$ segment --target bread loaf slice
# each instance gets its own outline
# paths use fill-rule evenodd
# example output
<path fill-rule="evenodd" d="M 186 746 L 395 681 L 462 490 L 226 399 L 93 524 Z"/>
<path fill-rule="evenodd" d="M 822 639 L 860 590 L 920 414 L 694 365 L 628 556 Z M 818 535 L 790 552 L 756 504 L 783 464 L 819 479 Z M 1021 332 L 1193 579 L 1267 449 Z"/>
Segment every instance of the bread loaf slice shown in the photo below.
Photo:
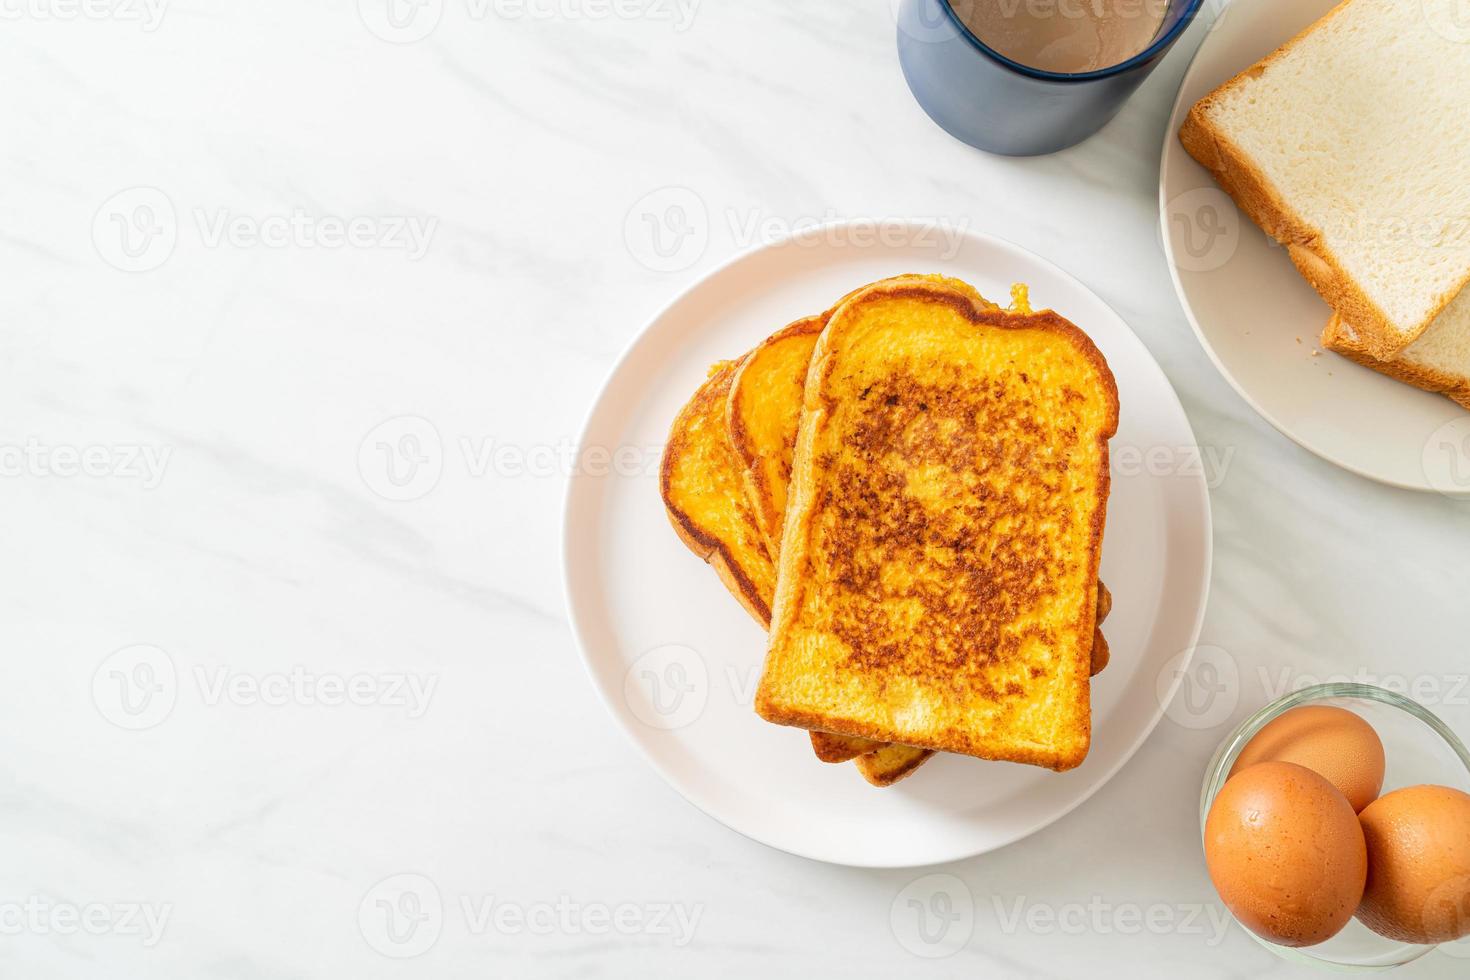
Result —
<path fill-rule="evenodd" d="M 1457 29 L 1458 0 L 1347 0 L 1286 45 L 1220 87 L 1193 107 L 1181 132 L 1181 142 L 1262 229 L 1286 245 L 1298 269 L 1355 330 L 1358 345 L 1374 357 L 1388 360 L 1417 340 L 1470 281 L 1470 129 L 1465 123 L 1470 97 L 1470 27 Z"/>
<path fill-rule="evenodd" d="M 1356 330 L 1339 315 L 1335 313 L 1323 331 L 1321 342 L 1323 347 L 1395 379 L 1425 390 L 1445 395 L 1470 410 L 1470 294 L 1462 294 L 1425 334 L 1389 361 L 1375 358 L 1362 342 Z"/>
<path fill-rule="evenodd" d="M 757 714 L 774 723 L 1063 770 L 1081 764 L 1090 743 L 1090 676 L 1100 606 L 1097 572 L 1109 484 L 1107 443 L 1118 427 L 1117 389 L 1104 358 L 1083 332 L 1054 313 L 1019 314 L 985 308 L 965 292 L 940 282 L 888 281 L 860 290 L 835 312 L 819 341 L 807 381 L 781 548 L 771 641 L 755 704 Z"/>

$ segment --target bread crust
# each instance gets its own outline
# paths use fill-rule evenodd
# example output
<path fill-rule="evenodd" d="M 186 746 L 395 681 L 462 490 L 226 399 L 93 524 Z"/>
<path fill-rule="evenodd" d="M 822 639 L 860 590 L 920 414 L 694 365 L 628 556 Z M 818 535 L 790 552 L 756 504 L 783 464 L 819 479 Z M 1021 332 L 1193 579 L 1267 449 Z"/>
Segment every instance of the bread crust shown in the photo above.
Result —
<path fill-rule="evenodd" d="M 1334 313 L 1324 328 L 1320 339 L 1323 348 L 1339 354 L 1360 365 L 1376 371 L 1394 379 L 1429 392 L 1445 395 L 1463 407 L 1470 409 L 1470 378 L 1448 374 L 1420 365 L 1412 364 L 1400 358 L 1381 360 L 1373 355 L 1369 349 L 1343 329 L 1346 321 L 1341 314 Z"/>
<path fill-rule="evenodd" d="M 1087 578 L 1090 588 L 1073 627 L 1082 661 L 1068 666 L 1080 678 L 1083 695 L 1071 744 L 1052 748 L 1011 745 L 1003 760 L 1027 763 L 1059 771 L 1076 767 L 1085 759 L 1090 743 L 1090 707 L 1086 693 L 1097 627 L 1098 575 L 1110 482 L 1108 442 L 1116 434 L 1119 416 L 1118 392 L 1105 358 L 1083 331 L 1053 312 L 1019 314 L 989 309 L 952 287 L 891 280 L 875 284 L 850 296 L 849 305 L 880 299 L 912 298 L 948 304 L 975 325 L 1008 330 L 1035 330 L 1062 336 L 1105 382 L 1102 390 L 1107 415 L 1097 434 L 1100 463 L 1095 485 L 1100 503 L 1095 509 L 1088 533 Z M 799 477 L 792 483 L 788 505 L 792 518 L 785 523 L 773 616 L 775 640 L 791 608 L 801 608 L 802 575 L 790 574 L 792 562 L 808 560 L 796 545 L 806 533 L 815 488 Z M 914 739 L 861 721 L 853 721 L 782 703 L 766 683 L 770 676 L 769 660 L 754 705 L 760 716 L 774 723 L 886 741 Z M 835 366 L 831 352 L 844 307 L 839 309 L 818 343 L 807 380 L 798 461 L 813 451 L 807 443 L 822 426 L 828 408 L 824 403 L 826 383 Z M 986 758 L 994 758 L 972 733 L 939 731 L 919 747 Z"/>
<path fill-rule="evenodd" d="M 898 745 L 890 745 L 858 759 L 855 764 L 859 772 L 869 784 L 882 788 L 889 787 L 908 777 L 932 757 L 934 750 Z"/>
<path fill-rule="evenodd" d="M 813 731 L 808 734 L 814 751 L 820 761 L 833 764 L 838 764 L 864 757 L 883 748 L 885 744 L 871 740 L 823 732 Z"/>
<path fill-rule="evenodd" d="M 726 542 L 702 527 L 677 504 L 672 484 L 674 466 L 688 444 L 690 423 L 701 413 L 709 411 L 710 401 L 716 399 L 723 405 L 736 370 L 746 358 L 742 357 L 739 361 L 722 365 L 716 369 L 679 413 L 672 425 L 660 466 L 660 492 L 667 515 L 676 533 L 685 546 L 711 566 L 727 589 L 762 626 L 769 629 L 771 618 L 770 604 L 757 587 L 750 571 L 743 567 Z"/>
<path fill-rule="evenodd" d="M 706 418 L 717 412 L 722 420 L 734 388 L 734 379 L 752 357 L 748 354 L 734 362 L 718 365 L 682 409 L 672 425 L 660 469 L 660 490 L 666 513 L 680 541 L 691 551 L 710 565 L 726 588 L 752 617 L 766 629 L 770 627 L 770 595 L 756 582 L 756 573 L 738 558 L 728 542 L 718 534 L 702 525 L 680 506 L 673 484 L 675 467 L 689 448 L 691 427 L 702 416 Z M 882 744 L 837 734 L 813 732 L 809 737 L 815 754 L 824 762 L 836 763 L 845 762 L 876 750 Z M 746 502 L 743 496 L 735 505 L 744 506 Z"/>
<path fill-rule="evenodd" d="M 769 628 L 769 599 L 721 537 L 703 527 L 680 508 L 670 487 L 674 464 L 684 450 L 690 423 L 701 414 L 707 416 L 723 391 L 729 391 L 725 397 L 729 434 L 736 459 L 747 471 L 760 469 L 752 465 L 754 452 L 742 425 L 738 425 L 740 378 L 760 348 L 730 364 L 719 365 L 681 411 L 673 424 L 660 473 L 660 489 L 671 524 L 684 545 L 712 566 L 723 583 L 754 619 Z M 870 784 L 886 788 L 907 777 L 931 757 L 934 750 L 892 745 L 856 736 L 811 730 L 809 737 L 816 755 L 824 762 L 839 763 L 857 759 L 859 771 Z M 767 340 L 763 346 L 801 335 L 820 334 L 832 311 L 794 322 Z M 1107 664 L 1107 644 L 1098 631 L 1092 651 L 1093 674 Z M 1096 599 L 1098 624 L 1106 617 L 1112 598 L 1099 581 Z M 758 482 L 759 491 L 749 486 L 752 507 L 770 496 Z M 893 282 L 933 280 L 928 277 L 898 277 Z"/>
<path fill-rule="evenodd" d="M 764 341 L 748 354 L 734 374 L 727 403 L 727 424 L 732 448 L 741 467 L 747 494 L 772 556 L 779 555 L 781 529 L 784 522 L 784 508 L 778 507 L 775 493 L 759 447 L 746 423 L 747 400 L 752 396 L 746 383 L 750 372 L 761 369 L 763 359 L 776 347 L 798 338 L 813 337 L 825 329 L 830 312 L 793 322 Z"/>
<path fill-rule="evenodd" d="M 1313 226 L 1286 200 L 1258 166 L 1211 120 L 1211 110 L 1224 94 L 1263 73 L 1275 61 L 1346 8 L 1354 0 L 1346 0 L 1256 64 L 1245 69 L 1194 104 L 1178 135 L 1186 151 L 1212 174 L 1217 183 L 1261 229 L 1286 247 L 1295 266 L 1320 295 L 1358 330 L 1363 348 L 1379 359 L 1390 359 L 1421 336 L 1470 281 L 1470 268 L 1458 286 L 1437 299 L 1437 304 L 1425 319 L 1405 333 L 1395 326 L 1379 305 L 1373 301 L 1325 243 L 1322 230 Z"/>

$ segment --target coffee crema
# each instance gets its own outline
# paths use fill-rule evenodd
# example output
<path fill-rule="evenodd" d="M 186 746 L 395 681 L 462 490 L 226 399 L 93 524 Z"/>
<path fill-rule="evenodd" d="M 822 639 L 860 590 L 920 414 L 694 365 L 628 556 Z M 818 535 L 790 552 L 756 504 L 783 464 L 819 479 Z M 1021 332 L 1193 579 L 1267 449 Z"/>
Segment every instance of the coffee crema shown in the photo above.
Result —
<path fill-rule="evenodd" d="M 948 0 L 957 15 L 982 42 L 1009 59 L 1032 68 L 1059 73 L 1080 73 L 1104 69 L 1128 60 L 1146 50 L 1157 37 L 1170 7 L 1170 0 Z"/>

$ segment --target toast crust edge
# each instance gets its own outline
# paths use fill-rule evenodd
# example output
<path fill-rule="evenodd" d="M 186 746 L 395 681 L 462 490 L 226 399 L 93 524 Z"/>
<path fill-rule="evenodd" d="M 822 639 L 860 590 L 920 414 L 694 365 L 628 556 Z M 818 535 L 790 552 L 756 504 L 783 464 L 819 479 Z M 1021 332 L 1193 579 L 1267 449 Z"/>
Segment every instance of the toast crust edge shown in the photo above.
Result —
<path fill-rule="evenodd" d="M 911 775 L 933 756 L 934 750 L 895 746 L 885 747 L 858 759 L 855 764 L 859 772 L 870 785 L 882 788 L 890 787 Z"/>
<path fill-rule="evenodd" d="M 1241 71 L 1197 102 L 1191 109 L 1178 136 L 1187 153 L 1208 170 L 1217 183 L 1262 230 L 1286 247 L 1296 268 L 1318 293 L 1357 329 L 1364 346 L 1375 357 L 1387 361 L 1416 340 L 1470 282 L 1470 269 L 1457 287 L 1436 299 L 1437 304 L 1423 321 L 1405 333 L 1398 330 L 1377 303 L 1371 299 L 1323 241 L 1322 232 L 1306 221 L 1229 137 L 1215 127 L 1208 114 L 1221 95 L 1264 72 L 1275 61 L 1346 8 L 1354 0 L 1345 0 L 1264 58 Z"/>
<path fill-rule="evenodd" d="M 766 339 L 747 355 L 733 375 L 726 410 L 727 427 L 732 448 L 740 465 L 746 493 L 773 557 L 779 554 L 780 538 L 785 516 L 784 510 L 777 509 L 760 455 L 745 424 L 743 409 L 748 394 L 743 383 L 747 373 L 770 348 L 797 337 L 819 335 L 827 325 L 829 313 L 795 321 Z"/>
<path fill-rule="evenodd" d="M 1334 313 L 1324 328 L 1320 339 L 1323 347 L 1352 361 L 1401 382 L 1426 391 L 1447 396 L 1466 409 L 1470 409 L 1470 379 L 1459 377 L 1399 360 L 1380 360 L 1361 342 L 1353 340 L 1343 329 L 1345 320 L 1341 314 Z"/>
<path fill-rule="evenodd" d="M 827 732 L 811 731 L 809 735 L 811 744 L 815 754 L 820 761 L 831 764 L 838 764 L 866 757 L 886 747 L 884 743 L 853 736 L 846 736 Z"/>
<path fill-rule="evenodd" d="M 659 489 L 666 513 L 678 537 L 687 548 L 711 566 L 727 589 L 760 624 L 769 629 L 772 611 L 747 572 L 735 558 L 727 546 L 717 538 L 708 534 L 673 502 L 671 482 L 673 465 L 685 441 L 684 430 L 687 420 L 711 397 L 722 397 L 719 389 L 729 384 L 739 366 L 746 360 L 747 355 L 738 361 L 724 365 L 706 380 L 675 418 L 660 464 Z"/>
<path fill-rule="evenodd" d="M 852 294 L 844 306 L 878 297 L 923 299 L 948 304 L 975 325 L 1008 329 L 1034 329 L 1057 334 L 1067 340 L 1094 367 L 1103 383 L 1108 415 L 1098 434 L 1100 461 L 1097 498 L 1104 503 L 1110 494 L 1109 442 L 1116 433 L 1120 414 L 1117 385 L 1105 358 L 1084 331 L 1051 310 L 1022 314 L 986 309 L 968 296 L 948 286 L 885 280 Z M 851 723 L 777 703 L 767 685 L 764 671 L 755 700 L 756 713 L 769 722 L 890 742 L 912 740 L 905 734 L 875 730 L 872 726 Z M 830 350 L 843 309 L 839 308 L 819 341 L 808 376 L 797 459 L 811 452 L 808 444 L 825 417 L 821 393 L 832 366 Z M 1106 507 L 1099 506 L 1092 520 L 1089 551 L 1089 580 L 1092 586 L 1075 629 L 1085 647 L 1079 645 L 1079 654 L 1086 660 L 1075 665 L 1086 685 L 1091 674 L 1092 647 L 1097 631 L 1097 590 Z M 1021 762 L 1064 772 L 1081 764 L 1090 750 L 1091 732 L 1090 698 L 1083 696 L 1077 735 L 1069 746 L 1048 750 L 1017 746 L 1006 752 L 1003 761 Z M 775 638 L 796 597 L 797 575 L 779 574 L 771 635 Z M 985 758 L 968 739 L 938 737 L 919 747 Z M 800 521 L 787 521 L 783 536 L 781 565 L 798 560 L 794 546 L 801 532 Z M 803 515 L 812 489 L 799 477 L 789 490 L 788 507 Z"/>

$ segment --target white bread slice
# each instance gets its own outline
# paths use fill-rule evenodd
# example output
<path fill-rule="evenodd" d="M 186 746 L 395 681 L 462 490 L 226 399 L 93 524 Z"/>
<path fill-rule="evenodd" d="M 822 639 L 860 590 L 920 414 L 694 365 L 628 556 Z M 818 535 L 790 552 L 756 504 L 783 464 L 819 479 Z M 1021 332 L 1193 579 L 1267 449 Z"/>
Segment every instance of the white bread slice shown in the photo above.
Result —
<path fill-rule="evenodd" d="M 1423 335 L 1391 360 L 1379 360 L 1373 356 L 1362 342 L 1358 333 L 1340 314 L 1334 314 L 1323 331 L 1321 342 L 1323 347 L 1398 380 L 1428 391 L 1444 394 L 1470 410 L 1470 289 L 1459 296 Z"/>
<path fill-rule="evenodd" d="M 1292 41 L 1216 90 L 1193 108 L 1181 132 L 1181 141 L 1258 225 L 1286 245 L 1299 270 L 1356 331 L 1359 345 L 1380 359 L 1390 358 L 1419 338 L 1470 279 L 1470 129 L 1465 123 L 1470 101 L 1470 39 L 1451 30 L 1460 0 L 1347 0 Z"/>

